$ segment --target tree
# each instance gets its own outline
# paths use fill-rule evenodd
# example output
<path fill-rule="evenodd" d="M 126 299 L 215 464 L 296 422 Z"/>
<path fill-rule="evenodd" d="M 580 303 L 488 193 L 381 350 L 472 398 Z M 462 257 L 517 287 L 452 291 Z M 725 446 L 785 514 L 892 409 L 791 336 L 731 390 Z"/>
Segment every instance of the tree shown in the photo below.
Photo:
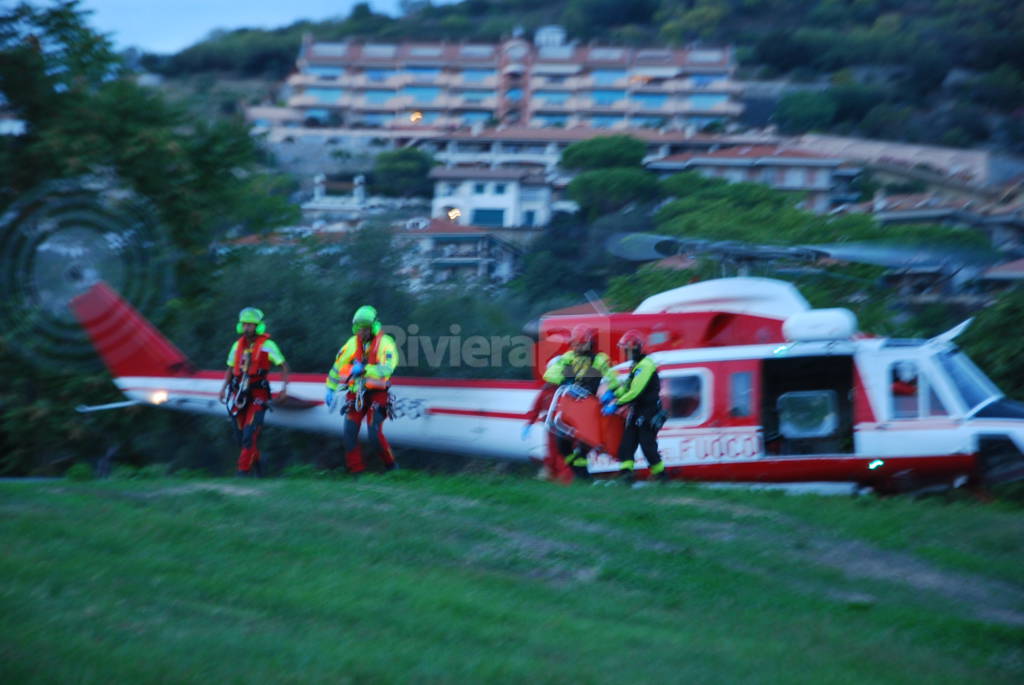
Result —
<path fill-rule="evenodd" d="M 373 183 L 375 191 L 386 195 L 406 197 L 418 196 L 427 197 L 432 196 L 433 184 L 429 178 L 429 172 L 435 162 L 432 156 L 416 148 L 402 148 L 397 150 L 380 153 L 375 160 L 373 172 Z"/>
<path fill-rule="evenodd" d="M 786 95 L 780 100 L 775 113 L 775 118 L 781 130 L 787 133 L 801 133 L 813 130 L 822 130 L 827 128 L 833 121 L 836 115 L 837 108 L 832 96 L 827 93 L 808 91 L 800 91 Z"/>
<path fill-rule="evenodd" d="M 1003 294 L 994 305 L 978 313 L 975 320 L 959 340 L 965 350 L 992 378 L 999 387 L 1009 395 L 1018 399 L 1024 399 L 1024 355 L 1020 354 L 1019 340 L 1013 335 L 1007 335 L 1007 331 L 1013 331 L 1019 324 L 1021 311 L 1024 311 L 1024 288 L 1016 287 Z"/>
<path fill-rule="evenodd" d="M 660 193 L 658 181 L 655 176 L 641 169 L 623 168 L 609 168 L 582 172 L 570 182 L 567 190 L 570 197 L 579 204 L 584 215 L 592 220 L 598 217 L 618 210 L 631 203 L 645 203 L 656 199 Z"/>
<path fill-rule="evenodd" d="M 163 325 L 208 294 L 213 262 L 209 243 L 232 229 L 259 230 L 293 220 L 298 211 L 276 192 L 284 190 L 279 178 L 262 172 L 262 156 L 241 120 L 212 124 L 191 121 L 183 109 L 170 105 L 157 94 L 134 84 L 106 39 L 89 28 L 77 1 L 66 1 L 40 10 L 24 2 L 0 15 L 0 98 L 27 125 L 24 136 L 0 136 L 0 209 L 48 181 L 89 175 L 111 177 L 146 200 L 156 211 L 173 248 L 169 256 L 176 268 L 180 305 L 149 313 Z M 15 343 L 32 347 L 32 331 L 16 340 L 7 329 L 0 334 L 0 373 L 10 380 L 0 391 L 0 413 L 4 415 L 0 472 L 25 473 L 103 451 L 121 435 L 146 431 L 149 419 L 126 413 L 75 418 L 73 407 L 83 401 L 102 402 L 117 395 L 105 373 L 88 373 L 59 366 L 30 366 L 15 355 Z"/>
<path fill-rule="evenodd" d="M 614 135 L 612 136 L 600 136 L 571 144 L 562 153 L 560 164 L 564 169 L 583 171 L 610 168 L 639 168 L 646 153 L 646 145 L 643 141 L 627 135 Z"/>

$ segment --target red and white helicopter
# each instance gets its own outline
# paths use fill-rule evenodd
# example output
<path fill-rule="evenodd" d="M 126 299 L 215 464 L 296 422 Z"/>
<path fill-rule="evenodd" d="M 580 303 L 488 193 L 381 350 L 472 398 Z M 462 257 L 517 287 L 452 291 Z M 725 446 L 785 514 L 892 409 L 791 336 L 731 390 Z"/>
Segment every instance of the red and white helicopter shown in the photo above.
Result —
<path fill-rule="evenodd" d="M 650 356 L 658 365 L 668 419 L 657 438 L 670 477 L 696 481 L 769 482 L 844 482 L 886 491 L 912 490 L 932 485 L 987 484 L 1024 477 L 1024 405 L 1009 399 L 951 342 L 967 323 L 931 340 L 885 339 L 858 334 L 855 316 L 846 309 L 812 309 L 794 286 L 779 280 L 740 277 L 705 281 L 654 295 L 630 313 L 542 316 L 536 352 L 538 379 L 546 361 L 565 350 L 571 329 L 581 323 L 598 329 L 599 348 L 611 352 L 622 333 L 633 328 L 646 334 Z M 504 459 L 543 460 L 551 446 L 548 430 L 580 435 L 611 435 L 597 409 L 597 399 L 557 392 L 547 412 L 546 425 L 535 424 L 523 441 L 519 435 L 543 384 L 538 380 L 474 380 L 400 377 L 392 379 L 398 420 L 387 426 L 388 441 L 397 446 Z M 224 372 L 196 370 L 181 351 L 105 284 L 98 283 L 70 303 L 120 389 L 132 403 L 224 416 L 218 393 Z M 305 430 L 341 434 L 342 420 L 322 407 L 324 374 L 291 374 L 288 398 L 267 415 L 268 423 Z M 595 476 L 616 471 L 614 437 L 605 444 L 594 438 L 589 469 Z M 644 476 L 646 463 L 637 454 L 637 475 Z M 281 378 L 272 374 L 270 381 L 275 389 Z"/>

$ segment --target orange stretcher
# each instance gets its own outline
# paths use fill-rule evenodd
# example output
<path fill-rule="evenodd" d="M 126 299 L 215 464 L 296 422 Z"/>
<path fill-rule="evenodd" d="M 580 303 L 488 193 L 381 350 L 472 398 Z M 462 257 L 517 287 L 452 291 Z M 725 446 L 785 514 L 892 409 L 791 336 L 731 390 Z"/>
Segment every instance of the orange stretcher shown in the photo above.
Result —
<path fill-rule="evenodd" d="M 568 393 L 560 393 L 555 401 L 555 406 L 551 420 L 553 429 L 557 432 L 581 441 L 613 456 L 617 455 L 625 425 L 625 419 L 618 413 L 607 415 L 601 415 L 601 404 L 592 394 L 582 398 L 575 397 Z"/>

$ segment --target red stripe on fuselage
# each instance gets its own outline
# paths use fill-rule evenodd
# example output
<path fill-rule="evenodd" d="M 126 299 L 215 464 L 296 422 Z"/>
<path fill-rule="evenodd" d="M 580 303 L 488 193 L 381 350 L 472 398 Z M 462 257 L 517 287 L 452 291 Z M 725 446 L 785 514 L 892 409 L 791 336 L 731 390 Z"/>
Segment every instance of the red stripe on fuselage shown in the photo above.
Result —
<path fill-rule="evenodd" d="M 539 390 L 543 384 L 537 381 L 506 379 L 462 379 L 415 377 L 400 377 L 392 379 L 392 386 L 455 388 L 499 389 L 520 390 Z M 318 383 L 325 383 L 326 374 L 301 373 L 292 373 L 289 377 L 289 382 Z M 226 372 L 221 371 L 203 370 L 194 374 L 191 378 L 222 380 Z M 279 371 L 269 374 L 269 380 L 275 382 L 283 380 Z M 145 376 L 157 378 L 173 376 Z"/>
<path fill-rule="evenodd" d="M 437 414 L 461 416 L 476 416 L 490 418 L 524 420 L 528 417 L 528 413 L 503 412 L 483 410 L 473 410 L 449 408 L 427 408 L 426 414 Z"/>

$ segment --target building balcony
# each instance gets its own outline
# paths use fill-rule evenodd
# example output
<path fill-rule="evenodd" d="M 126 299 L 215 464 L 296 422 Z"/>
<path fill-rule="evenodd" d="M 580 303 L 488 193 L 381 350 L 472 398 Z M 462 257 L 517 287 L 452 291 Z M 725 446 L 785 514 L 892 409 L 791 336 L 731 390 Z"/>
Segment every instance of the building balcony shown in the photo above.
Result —
<path fill-rule="evenodd" d="M 312 74 L 297 73 L 289 75 L 286 81 L 287 84 L 292 87 L 313 86 L 339 86 L 342 82 L 343 76 L 331 77 Z"/>
<path fill-rule="evenodd" d="M 531 112 L 546 111 L 563 113 L 576 111 L 582 104 L 580 98 L 569 98 L 564 101 L 559 102 L 541 98 L 530 98 L 528 110 Z"/>
<path fill-rule="evenodd" d="M 440 98 L 448 108 L 479 109 L 493 109 L 498 106 L 498 97 L 474 98 L 468 98 L 455 94 Z"/>

